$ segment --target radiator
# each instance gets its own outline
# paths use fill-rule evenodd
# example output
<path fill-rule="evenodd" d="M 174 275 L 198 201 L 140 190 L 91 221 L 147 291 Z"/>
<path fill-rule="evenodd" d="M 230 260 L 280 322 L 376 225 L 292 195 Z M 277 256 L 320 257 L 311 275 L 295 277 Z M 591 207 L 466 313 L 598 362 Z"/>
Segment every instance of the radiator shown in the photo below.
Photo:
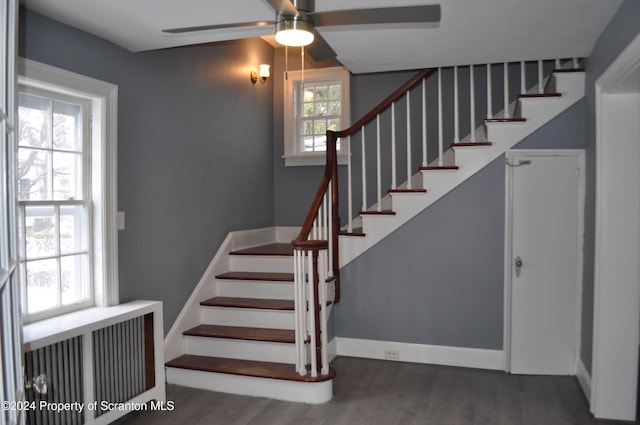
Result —
<path fill-rule="evenodd" d="M 160 383 L 163 389 L 153 392 L 157 380 L 156 365 L 163 362 L 157 358 L 158 351 L 154 321 L 159 319 L 152 312 L 108 324 L 83 330 L 79 335 L 27 351 L 24 358 L 25 373 L 29 380 L 43 375 L 42 382 L 46 381 L 46 393 L 41 386 L 25 393 L 27 402 L 31 408 L 26 411 L 26 425 L 81 425 L 109 423 L 128 412 L 121 405 L 141 404 L 153 400 L 164 400 L 164 378 Z M 71 406 L 67 410 L 61 406 Z M 143 400 L 146 393 L 149 398 Z"/>

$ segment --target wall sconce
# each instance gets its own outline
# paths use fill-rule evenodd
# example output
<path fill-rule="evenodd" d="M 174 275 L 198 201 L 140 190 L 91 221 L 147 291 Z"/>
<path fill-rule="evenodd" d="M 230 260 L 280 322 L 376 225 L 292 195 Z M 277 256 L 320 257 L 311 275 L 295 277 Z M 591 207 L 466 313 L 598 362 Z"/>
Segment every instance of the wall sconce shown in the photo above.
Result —
<path fill-rule="evenodd" d="M 251 71 L 250 75 L 250 79 L 253 84 L 255 84 L 259 78 L 261 82 L 264 83 L 270 75 L 270 65 L 268 64 L 260 64 L 259 66 L 259 70 L 258 72 L 254 71 Z"/>

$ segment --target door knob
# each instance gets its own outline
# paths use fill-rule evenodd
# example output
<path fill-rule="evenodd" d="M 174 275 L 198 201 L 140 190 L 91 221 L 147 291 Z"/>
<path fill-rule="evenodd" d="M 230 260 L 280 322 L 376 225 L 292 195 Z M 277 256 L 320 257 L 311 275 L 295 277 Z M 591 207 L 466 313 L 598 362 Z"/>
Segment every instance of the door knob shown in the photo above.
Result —
<path fill-rule="evenodd" d="M 523 262 L 520 256 L 517 256 L 514 262 L 515 268 L 516 277 L 519 277 L 521 272 L 521 269 L 523 265 Z"/>

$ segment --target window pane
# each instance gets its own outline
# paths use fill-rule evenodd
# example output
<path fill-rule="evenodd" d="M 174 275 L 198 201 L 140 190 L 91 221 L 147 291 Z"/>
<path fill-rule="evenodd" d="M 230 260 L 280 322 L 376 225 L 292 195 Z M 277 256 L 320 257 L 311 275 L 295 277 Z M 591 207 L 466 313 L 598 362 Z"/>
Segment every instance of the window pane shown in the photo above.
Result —
<path fill-rule="evenodd" d="M 61 278 L 62 300 L 62 304 L 66 305 L 84 300 L 89 298 L 87 287 L 87 255 L 80 255 L 66 256 L 61 258 Z"/>
<path fill-rule="evenodd" d="M 318 102 L 316 103 L 315 112 L 316 116 L 322 116 L 327 114 L 328 109 L 327 102 Z"/>
<path fill-rule="evenodd" d="M 303 100 L 304 98 L 304 102 L 312 102 L 314 99 L 314 92 L 313 87 L 305 87 L 304 91 L 304 95 Z"/>
<path fill-rule="evenodd" d="M 85 226 L 85 210 L 83 206 L 77 205 L 72 206 L 60 206 L 60 250 L 62 255 L 82 252 L 87 250 L 86 232 L 83 230 Z"/>
<path fill-rule="evenodd" d="M 316 100 L 320 100 L 322 101 L 327 100 L 328 94 L 328 87 L 325 86 L 315 87 L 315 92 Z"/>
<path fill-rule="evenodd" d="M 27 308 L 29 313 L 33 313 L 45 310 L 59 305 L 58 259 L 46 259 L 48 260 L 31 261 L 26 263 L 27 291 Z"/>
<path fill-rule="evenodd" d="M 19 158 L 18 176 L 19 192 L 18 196 L 20 201 L 33 200 L 50 200 L 51 176 L 50 172 L 51 168 L 50 162 L 51 158 L 50 152 L 37 149 L 23 148 L 19 148 L 18 156 Z"/>
<path fill-rule="evenodd" d="M 50 125 L 49 120 L 50 103 L 49 99 L 23 93 L 19 93 L 19 107 L 18 111 L 19 119 L 19 145 L 32 147 L 47 148 L 51 148 L 49 133 L 49 129 Z"/>
<path fill-rule="evenodd" d="M 340 120 L 338 119 L 329 119 L 327 124 L 328 130 L 337 131 L 339 131 L 340 124 Z"/>
<path fill-rule="evenodd" d="M 56 255 L 55 215 L 55 208 L 52 206 L 25 206 L 26 246 L 26 258 L 30 259 L 46 257 Z"/>
<path fill-rule="evenodd" d="M 339 85 L 331 85 L 329 89 L 329 99 L 336 100 L 340 100 L 341 98 L 341 86 Z"/>
<path fill-rule="evenodd" d="M 53 145 L 54 149 L 69 150 L 78 152 L 82 152 L 81 129 L 81 109 L 80 105 L 57 101 L 53 102 Z"/>
<path fill-rule="evenodd" d="M 55 152 L 53 154 L 53 194 L 55 200 L 78 200 L 82 199 L 82 154 Z"/>
<path fill-rule="evenodd" d="M 329 114 L 332 115 L 340 115 L 341 113 L 341 102 L 339 101 L 332 101 L 328 103 L 329 107 Z"/>

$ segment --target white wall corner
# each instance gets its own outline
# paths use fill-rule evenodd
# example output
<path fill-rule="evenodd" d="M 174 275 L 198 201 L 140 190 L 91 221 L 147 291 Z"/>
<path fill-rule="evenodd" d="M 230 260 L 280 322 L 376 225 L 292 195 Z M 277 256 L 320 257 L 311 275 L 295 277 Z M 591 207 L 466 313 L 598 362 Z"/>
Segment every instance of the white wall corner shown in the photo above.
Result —
<path fill-rule="evenodd" d="M 343 356 L 387 360 L 417 363 L 496 370 L 504 370 L 504 350 L 483 349 L 406 343 L 336 337 L 337 343 L 337 355 Z M 393 359 L 388 357 L 385 352 L 391 352 L 398 354 Z"/>
<path fill-rule="evenodd" d="M 583 392 L 588 402 L 590 403 L 591 395 L 591 377 L 584 364 L 580 358 L 579 358 L 577 362 L 577 369 L 576 376 Z"/>

